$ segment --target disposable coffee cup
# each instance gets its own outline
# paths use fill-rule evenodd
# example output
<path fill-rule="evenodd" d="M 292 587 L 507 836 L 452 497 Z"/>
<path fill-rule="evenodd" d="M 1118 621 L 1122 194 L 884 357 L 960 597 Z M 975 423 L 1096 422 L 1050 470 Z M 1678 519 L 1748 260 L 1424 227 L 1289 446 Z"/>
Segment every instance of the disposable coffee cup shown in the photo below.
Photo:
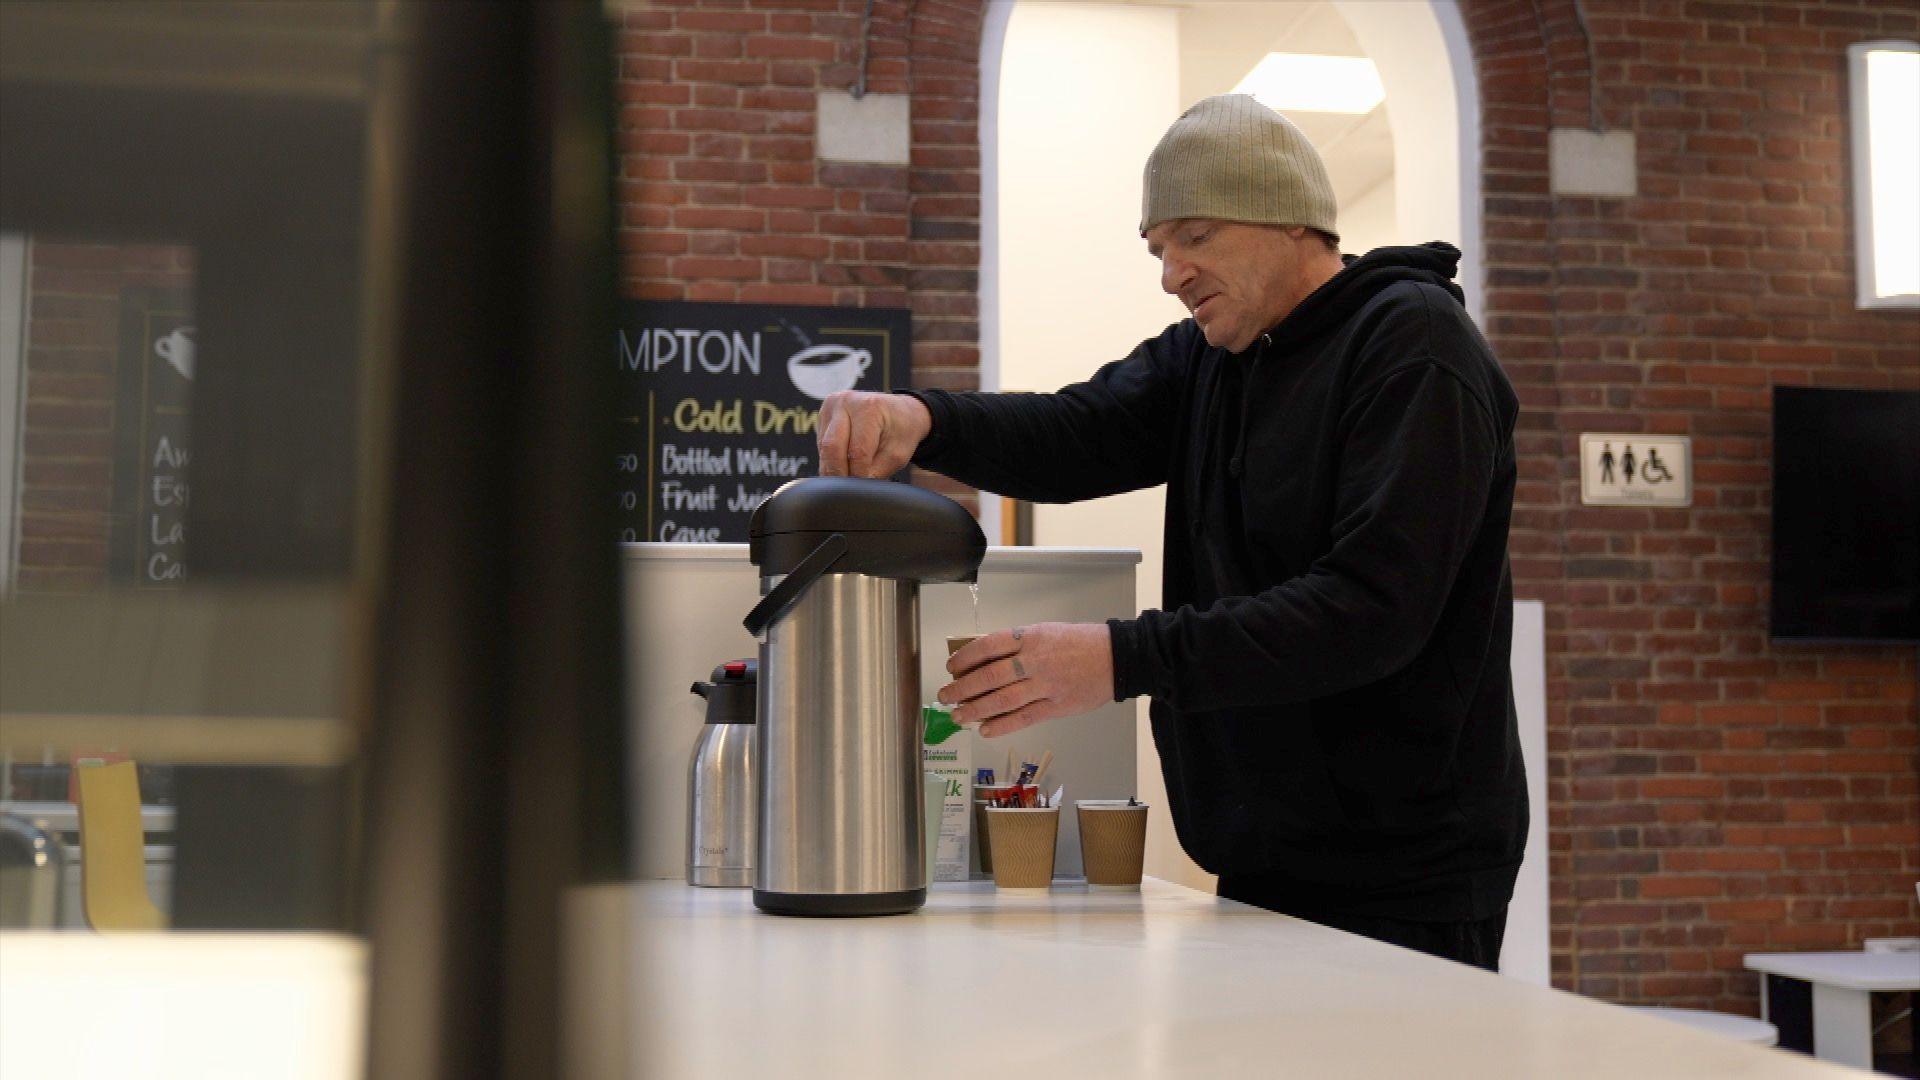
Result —
<path fill-rule="evenodd" d="M 986 813 L 989 803 L 993 798 L 1015 789 L 1016 785 L 1007 782 L 1006 784 L 976 786 L 973 790 L 973 822 L 972 835 L 978 854 L 980 871 L 984 874 L 992 874 L 993 865 Z"/>
<path fill-rule="evenodd" d="M 1050 888 L 1053 874 L 1059 819 L 1058 807 L 1014 808 L 987 807 L 985 811 L 988 823 L 993 865 L 992 872 L 997 887 L 1002 889 L 1043 890 Z"/>
<path fill-rule="evenodd" d="M 946 638 L 948 653 L 950 658 L 960 650 L 983 635 L 961 635 L 959 636 L 950 636 Z"/>
<path fill-rule="evenodd" d="M 1141 881 L 1148 810 L 1147 804 L 1122 800 L 1082 800 L 1076 802 L 1082 860 L 1089 886 L 1097 888 L 1138 889 Z"/>

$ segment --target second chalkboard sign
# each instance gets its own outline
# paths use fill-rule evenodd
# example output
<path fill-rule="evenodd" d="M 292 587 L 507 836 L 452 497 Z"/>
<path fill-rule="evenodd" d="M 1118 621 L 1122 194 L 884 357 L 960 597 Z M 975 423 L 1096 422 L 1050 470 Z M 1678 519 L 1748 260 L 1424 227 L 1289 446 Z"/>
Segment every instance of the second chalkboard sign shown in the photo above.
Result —
<path fill-rule="evenodd" d="M 622 387 L 618 416 L 623 435 L 614 461 L 622 541 L 746 542 L 751 511 L 788 480 L 818 474 L 815 427 L 821 402 L 836 390 L 892 390 L 910 385 L 910 313 L 903 309 L 801 307 L 681 302 L 627 301 L 622 310 L 616 352 Z"/>
<path fill-rule="evenodd" d="M 186 542 L 191 426 L 189 417 L 195 371 L 194 320 L 186 290 L 132 287 L 122 290 L 115 422 L 114 505 L 109 566 L 112 579 L 144 587 L 167 587 L 180 585 L 187 575 Z"/>

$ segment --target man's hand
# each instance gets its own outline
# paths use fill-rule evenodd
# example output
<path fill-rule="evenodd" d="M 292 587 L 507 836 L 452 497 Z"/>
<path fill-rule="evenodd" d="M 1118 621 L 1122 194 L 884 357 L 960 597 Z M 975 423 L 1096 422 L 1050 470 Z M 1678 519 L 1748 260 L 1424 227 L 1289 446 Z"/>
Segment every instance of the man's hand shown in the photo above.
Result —
<path fill-rule="evenodd" d="M 902 394 L 844 391 L 831 394 L 824 402 L 819 413 L 817 441 L 821 476 L 850 476 L 878 479 L 888 478 L 908 464 L 915 450 L 930 432 L 932 421 L 927 408 L 918 399 Z"/>
<path fill-rule="evenodd" d="M 996 738 L 1053 718 L 1082 714 L 1113 700 L 1113 661 L 1109 627 L 1104 624 L 1041 623 L 981 636 L 952 655 L 946 667 L 957 679 L 939 690 L 937 700 L 954 706 L 952 718 L 961 724 L 979 724 L 980 735 Z"/>

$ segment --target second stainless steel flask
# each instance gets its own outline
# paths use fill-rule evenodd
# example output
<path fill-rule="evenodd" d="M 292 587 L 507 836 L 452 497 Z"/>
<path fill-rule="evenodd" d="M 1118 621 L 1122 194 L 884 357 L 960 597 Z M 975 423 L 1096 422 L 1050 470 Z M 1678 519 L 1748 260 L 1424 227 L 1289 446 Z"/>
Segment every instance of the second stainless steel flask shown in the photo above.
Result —
<path fill-rule="evenodd" d="M 750 557 L 761 573 L 763 599 L 744 622 L 761 644 L 758 724 L 759 820 L 753 899 L 763 912 L 800 915 L 873 915 L 915 911 L 926 899 L 924 782 L 921 764 L 918 591 L 920 582 L 974 581 L 985 550 L 985 537 L 964 507 L 938 494 L 904 484 L 852 478 L 813 478 L 786 484 L 755 511 L 750 527 Z"/>
<path fill-rule="evenodd" d="M 697 886 L 744 887 L 751 885 L 756 844 L 758 771 L 754 729 L 757 706 L 757 663 L 753 660 L 734 660 L 714 668 L 710 682 L 692 684 L 692 690 L 706 701 L 706 721 L 696 743 L 689 768 L 687 862 L 686 881 Z"/>

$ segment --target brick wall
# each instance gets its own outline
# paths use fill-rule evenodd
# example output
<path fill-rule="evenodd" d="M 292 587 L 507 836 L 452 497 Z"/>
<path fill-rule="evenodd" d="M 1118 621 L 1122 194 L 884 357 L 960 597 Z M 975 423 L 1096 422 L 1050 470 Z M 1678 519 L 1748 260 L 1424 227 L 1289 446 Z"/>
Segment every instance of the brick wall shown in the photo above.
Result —
<path fill-rule="evenodd" d="M 913 313 L 913 385 L 954 389 L 977 389 L 979 224 L 978 59 L 981 7 L 970 2 L 877 0 L 868 23 L 866 91 L 911 96 L 911 165 L 836 164 L 818 160 L 814 142 L 817 92 L 852 90 L 860 61 L 864 0 L 783 0 L 745 4 L 662 0 L 621 10 L 618 40 L 618 151 L 623 293 L 638 298 L 910 308 Z M 919 482 L 976 505 L 972 491 L 928 473 Z"/>
<path fill-rule="evenodd" d="M 1920 314 L 1855 311 L 1844 49 L 1855 40 L 1915 36 L 1920 6 L 1869 2 L 1736 4 L 1659 0 L 1585 0 L 1592 55 L 1569 0 L 1506 0 L 1463 5 L 1482 81 L 1489 336 L 1523 396 L 1522 475 L 1512 546 L 1518 593 L 1547 601 L 1554 964 L 1556 983 L 1597 997 L 1755 1011 L 1758 984 L 1739 964 L 1746 951 L 1856 947 L 1863 937 L 1916 932 L 1914 881 L 1920 878 L 1920 785 L 1917 781 L 1914 649 L 1775 644 L 1767 639 L 1771 384 L 1920 388 Z M 1695 440 L 1695 505 L 1685 510 L 1580 507 L 1576 466 L 1577 434 L 1597 430 L 1688 434 Z M 1639 196 L 1628 200 L 1549 196 L 1545 129 L 1588 126 L 1591 117 L 1637 136 Z"/>
<path fill-rule="evenodd" d="M 21 467 L 20 540 L 16 585 L 24 591 L 75 590 L 106 583 L 112 530 L 117 377 L 123 288 L 191 289 L 193 277 L 192 250 L 176 246 L 86 244 L 34 237 L 30 249 L 26 306 L 27 342 Z"/>
<path fill-rule="evenodd" d="M 1920 316 L 1854 311 L 1843 49 L 1854 40 L 1917 34 L 1913 3 L 1731 4 L 1659 0 L 1469 0 L 1463 3 L 1482 95 L 1488 333 L 1522 395 L 1521 478 L 1512 544 L 1518 593 L 1547 602 L 1555 982 L 1603 998 L 1756 1011 L 1757 982 L 1739 964 L 1750 950 L 1856 946 L 1864 936 L 1920 932 L 1912 888 L 1920 873 L 1920 778 L 1912 648 L 1773 645 L 1766 637 L 1771 383 L 1920 387 Z M 913 94 L 914 164 L 896 169 L 820 164 L 811 151 L 814 91 L 851 87 L 858 47 L 860 0 L 738 0 L 730 5 L 654 2 L 625 11 L 621 50 L 625 291 L 638 297 L 909 305 L 915 313 L 915 377 L 924 385 L 973 387 L 977 376 L 977 2 L 875 3 L 869 87 Z M 1577 435 L 1588 429 L 1689 434 L 1695 439 L 1696 503 L 1687 510 L 1589 509 L 1578 505 Z M 1593 119 L 1637 134 L 1640 194 L 1632 199 L 1555 198 L 1548 193 L 1546 138 L 1550 126 L 1585 127 Z"/>

